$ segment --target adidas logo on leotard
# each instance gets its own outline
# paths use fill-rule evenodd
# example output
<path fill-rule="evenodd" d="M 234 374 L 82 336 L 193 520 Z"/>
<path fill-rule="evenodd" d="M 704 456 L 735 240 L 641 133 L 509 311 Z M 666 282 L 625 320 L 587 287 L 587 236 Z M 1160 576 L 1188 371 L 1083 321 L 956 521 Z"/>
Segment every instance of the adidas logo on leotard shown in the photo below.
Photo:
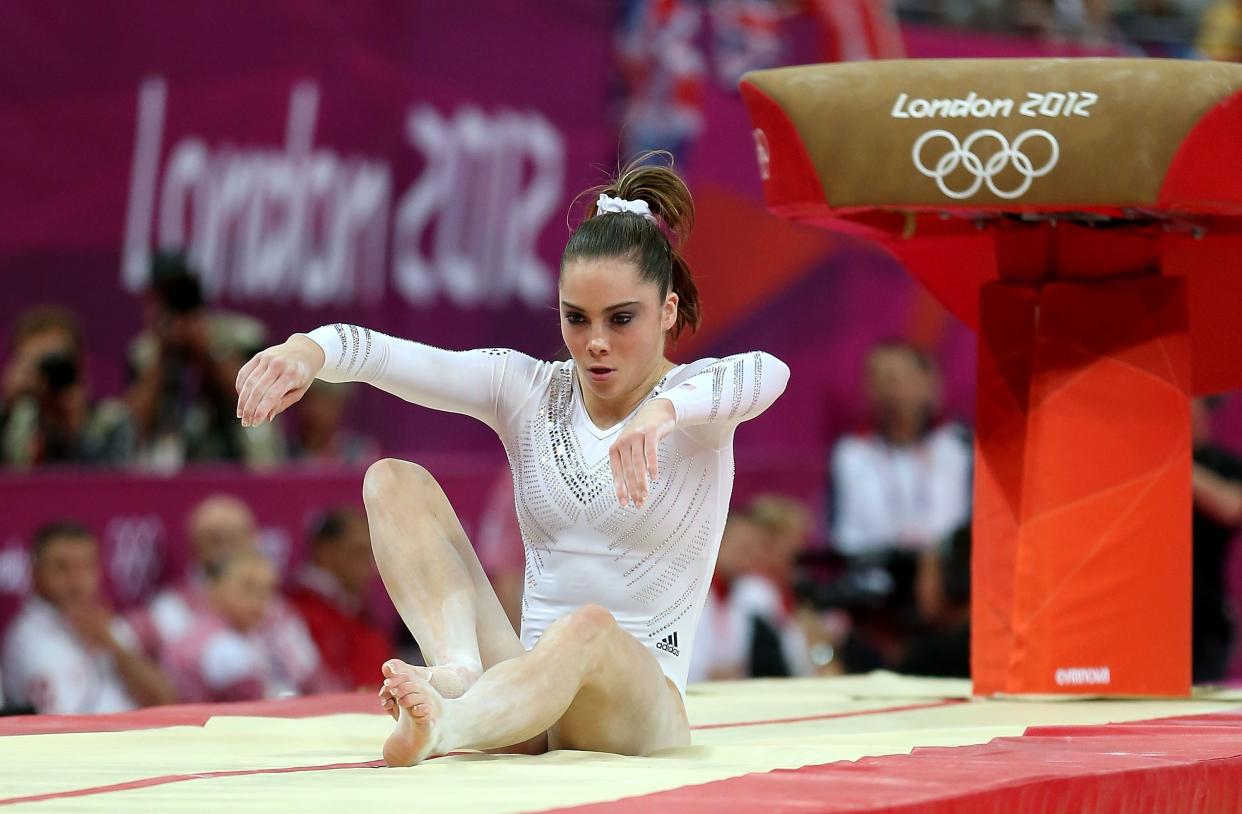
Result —
<path fill-rule="evenodd" d="M 656 645 L 657 649 L 663 650 L 675 656 L 679 656 L 678 643 L 678 637 L 676 632 L 673 633 L 659 641 Z"/>

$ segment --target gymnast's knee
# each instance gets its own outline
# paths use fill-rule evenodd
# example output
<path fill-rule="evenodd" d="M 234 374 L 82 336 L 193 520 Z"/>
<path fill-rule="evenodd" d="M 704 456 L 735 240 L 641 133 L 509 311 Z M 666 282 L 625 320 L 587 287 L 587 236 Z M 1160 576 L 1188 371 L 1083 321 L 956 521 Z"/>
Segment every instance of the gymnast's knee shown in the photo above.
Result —
<path fill-rule="evenodd" d="M 389 457 L 375 462 L 368 467 L 363 480 L 363 497 L 368 509 L 372 511 L 383 506 L 391 501 L 415 499 L 437 487 L 433 476 L 422 465 Z"/>
<path fill-rule="evenodd" d="M 551 625 L 544 637 L 558 642 L 578 646 L 592 643 L 601 639 L 614 630 L 618 629 L 616 621 L 610 611 L 599 605 L 589 604 L 580 607 Z"/>

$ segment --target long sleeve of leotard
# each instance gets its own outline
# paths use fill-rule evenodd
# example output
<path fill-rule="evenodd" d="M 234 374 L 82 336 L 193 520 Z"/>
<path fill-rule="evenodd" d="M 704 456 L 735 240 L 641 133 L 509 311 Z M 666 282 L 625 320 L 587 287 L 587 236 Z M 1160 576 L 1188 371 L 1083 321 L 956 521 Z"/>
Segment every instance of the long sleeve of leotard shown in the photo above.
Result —
<path fill-rule="evenodd" d="M 718 360 L 658 396 L 673 403 L 678 428 L 691 428 L 715 446 L 720 446 L 740 423 L 760 415 L 783 393 L 789 378 L 789 368 L 784 362 L 768 353 L 755 351 L 731 356 Z"/>
<path fill-rule="evenodd" d="M 410 402 L 434 409 L 467 415 L 479 419 L 500 433 L 519 407 L 538 388 L 541 371 L 550 365 L 517 352 L 503 349 L 450 351 L 384 334 L 359 326 L 338 323 L 319 327 L 305 335 L 325 351 L 326 362 L 316 377 L 327 382 L 365 382 Z"/>

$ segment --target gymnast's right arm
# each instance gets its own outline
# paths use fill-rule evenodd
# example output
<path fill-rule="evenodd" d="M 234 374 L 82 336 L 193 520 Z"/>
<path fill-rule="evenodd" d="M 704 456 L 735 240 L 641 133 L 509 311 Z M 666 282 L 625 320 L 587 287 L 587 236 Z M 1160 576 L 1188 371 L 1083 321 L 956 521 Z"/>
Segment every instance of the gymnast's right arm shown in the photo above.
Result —
<path fill-rule="evenodd" d="M 330 382 L 366 382 L 415 404 L 479 418 L 497 431 L 535 385 L 536 370 L 544 364 L 517 352 L 495 349 L 454 352 L 382 334 L 363 327 L 338 323 L 318 328 L 308 334 L 295 334 L 282 344 L 260 352 L 243 367 L 237 376 L 238 416 L 247 427 L 272 418 L 300 399 L 315 378 Z"/>

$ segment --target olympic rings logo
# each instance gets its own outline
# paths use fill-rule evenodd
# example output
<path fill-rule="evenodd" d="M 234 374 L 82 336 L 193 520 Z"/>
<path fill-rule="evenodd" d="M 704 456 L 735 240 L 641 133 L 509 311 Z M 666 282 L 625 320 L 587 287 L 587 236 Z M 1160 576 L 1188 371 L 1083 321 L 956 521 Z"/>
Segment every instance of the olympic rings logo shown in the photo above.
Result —
<path fill-rule="evenodd" d="M 942 193 L 951 198 L 959 200 L 974 196 L 984 184 L 997 197 L 1008 200 L 1018 198 L 1028 191 L 1034 179 L 1046 175 L 1056 166 L 1059 158 L 1059 144 L 1049 132 L 1041 129 L 1028 130 L 1017 136 L 1011 145 L 1003 134 L 993 129 L 977 130 L 960 143 L 956 136 L 946 130 L 938 129 L 924 133 L 914 144 L 912 156 L 915 167 L 924 175 L 934 180 Z M 1041 167 L 1034 167 L 1032 160 L 1022 149 L 1031 138 L 1041 138 L 1049 144 L 1050 155 Z M 925 164 L 923 153 L 925 146 L 937 139 L 944 139 L 948 145 L 947 152 L 940 156 L 930 168 Z M 1023 177 L 1015 189 L 1000 189 L 993 179 L 1011 166 Z M 973 181 L 963 190 L 951 189 L 945 179 L 960 168 L 973 177 Z M 974 151 L 975 146 L 983 139 L 990 139 L 998 145 L 997 151 L 984 160 Z"/>

